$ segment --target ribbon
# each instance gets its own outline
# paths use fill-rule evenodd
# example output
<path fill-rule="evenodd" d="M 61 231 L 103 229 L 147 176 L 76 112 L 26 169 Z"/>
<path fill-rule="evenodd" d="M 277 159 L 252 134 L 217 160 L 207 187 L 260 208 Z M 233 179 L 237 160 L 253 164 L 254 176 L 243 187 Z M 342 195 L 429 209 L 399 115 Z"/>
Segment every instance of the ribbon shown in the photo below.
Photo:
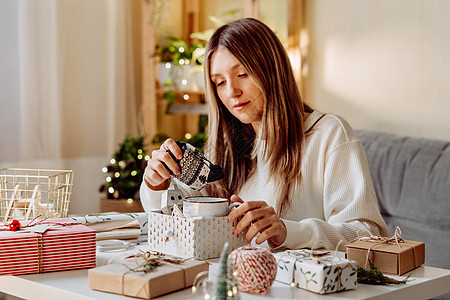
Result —
<path fill-rule="evenodd" d="M 294 263 L 305 258 L 309 258 L 314 261 L 318 264 L 325 262 L 333 263 L 333 259 L 337 256 L 337 252 L 343 240 L 340 240 L 335 249 L 334 255 L 330 255 L 330 251 L 320 251 L 314 250 L 317 244 L 316 242 L 310 250 L 306 250 L 300 253 L 290 250 L 286 252 L 291 255 L 296 256 Z M 338 266 L 338 272 L 337 277 L 338 275 L 337 286 L 337 290 L 338 292 L 340 287 L 341 281 L 341 274 L 342 270 Z M 295 286 L 295 268 L 292 268 L 292 277 L 293 281 L 290 286 Z"/>
<path fill-rule="evenodd" d="M 358 230 L 357 235 L 358 237 L 351 241 L 349 242 L 351 243 L 359 241 L 369 242 L 374 243 L 373 245 L 369 247 L 367 252 L 365 264 L 364 268 L 368 268 L 367 267 L 369 261 L 370 251 L 376 246 L 386 244 L 388 244 L 397 245 L 400 249 L 401 247 L 400 243 L 404 243 L 404 241 L 401 236 L 401 229 L 397 225 L 393 236 L 389 238 L 387 237 L 376 236 L 372 234 L 369 230 L 365 229 L 361 230 L 363 229 Z M 361 231 L 365 231 L 370 235 L 368 236 L 361 236 Z M 405 243 L 404 245 L 411 246 L 409 245 Z"/>

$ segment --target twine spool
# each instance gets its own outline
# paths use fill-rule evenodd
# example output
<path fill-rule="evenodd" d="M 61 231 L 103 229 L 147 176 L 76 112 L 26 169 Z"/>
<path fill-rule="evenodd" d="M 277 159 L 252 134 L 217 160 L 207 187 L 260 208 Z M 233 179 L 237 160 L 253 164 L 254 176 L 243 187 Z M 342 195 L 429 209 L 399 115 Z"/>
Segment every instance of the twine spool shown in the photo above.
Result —
<path fill-rule="evenodd" d="M 236 249 L 230 253 L 229 257 L 232 261 L 237 274 L 236 276 L 239 288 L 241 292 L 260 293 L 266 291 L 272 284 L 275 279 L 277 271 L 277 266 L 275 257 L 268 249 L 252 245 L 248 245 Z"/>

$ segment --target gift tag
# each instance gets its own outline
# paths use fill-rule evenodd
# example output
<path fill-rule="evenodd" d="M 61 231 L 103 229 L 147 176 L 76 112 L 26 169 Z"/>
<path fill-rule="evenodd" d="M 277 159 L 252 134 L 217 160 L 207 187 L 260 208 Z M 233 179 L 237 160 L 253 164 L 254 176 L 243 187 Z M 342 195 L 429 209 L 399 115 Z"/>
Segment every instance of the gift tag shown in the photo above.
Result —
<path fill-rule="evenodd" d="M 37 224 L 39 225 L 34 225 L 29 227 L 25 227 L 20 231 L 29 232 L 33 232 L 43 234 L 48 230 L 53 229 L 58 229 L 56 228 L 61 227 L 60 225 L 50 224 Z"/>

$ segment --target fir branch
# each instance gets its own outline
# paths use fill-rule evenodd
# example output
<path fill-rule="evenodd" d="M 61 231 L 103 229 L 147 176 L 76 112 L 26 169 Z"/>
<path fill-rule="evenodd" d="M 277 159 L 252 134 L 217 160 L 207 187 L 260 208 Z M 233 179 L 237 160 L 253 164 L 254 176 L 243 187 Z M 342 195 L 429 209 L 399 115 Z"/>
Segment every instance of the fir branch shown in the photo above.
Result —
<path fill-rule="evenodd" d="M 225 243 L 220 258 L 220 271 L 217 283 L 216 292 L 216 300 L 226 300 L 227 298 L 227 277 L 228 271 L 227 273 L 228 253 L 228 243 Z"/>
<path fill-rule="evenodd" d="M 399 284 L 404 284 L 408 281 L 410 274 L 404 280 L 398 280 L 385 276 L 373 263 L 369 261 L 370 269 L 366 269 L 358 266 L 357 271 L 357 282 L 359 283 L 376 285 Z"/>

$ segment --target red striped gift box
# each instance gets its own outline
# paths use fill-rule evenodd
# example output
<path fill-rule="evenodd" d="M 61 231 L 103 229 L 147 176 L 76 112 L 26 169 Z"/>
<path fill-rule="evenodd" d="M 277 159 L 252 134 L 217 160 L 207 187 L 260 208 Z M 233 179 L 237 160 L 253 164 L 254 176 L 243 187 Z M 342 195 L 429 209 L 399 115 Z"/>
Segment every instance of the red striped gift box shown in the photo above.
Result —
<path fill-rule="evenodd" d="M 79 224 L 67 219 L 49 219 L 41 221 L 22 222 L 22 229 L 19 231 L 12 231 L 8 230 L 8 224 L 0 224 L 0 275 L 14 275 L 78 269 L 87 268 L 92 268 L 96 266 L 96 231 L 83 225 Z M 46 231 L 42 233 L 29 231 L 35 226 L 43 226 L 50 226 Z"/>

